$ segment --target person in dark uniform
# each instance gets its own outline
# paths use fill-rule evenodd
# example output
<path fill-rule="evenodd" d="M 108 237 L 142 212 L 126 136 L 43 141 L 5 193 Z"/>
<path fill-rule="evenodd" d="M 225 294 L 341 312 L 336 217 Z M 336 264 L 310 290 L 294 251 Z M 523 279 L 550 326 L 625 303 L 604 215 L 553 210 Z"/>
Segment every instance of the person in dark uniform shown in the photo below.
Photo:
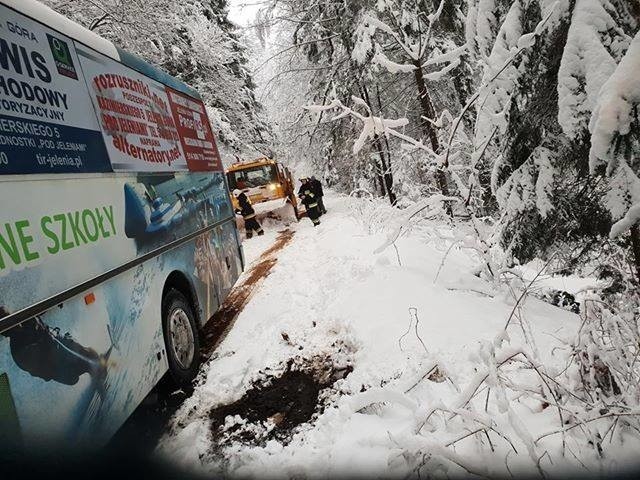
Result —
<path fill-rule="evenodd" d="M 311 176 L 309 181 L 317 200 L 319 213 L 321 215 L 328 213 L 323 202 L 323 190 L 321 182 L 314 176 Z"/>
<path fill-rule="evenodd" d="M 240 209 L 236 209 L 236 213 L 242 215 L 244 220 L 246 235 L 246 239 L 252 238 L 254 230 L 258 236 L 265 234 L 261 226 L 256 219 L 256 214 L 246 194 L 239 189 L 235 189 L 232 194 L 237 198 Z"/>
<path fill-rule="evenodd" d="M 315 227 L 320 224 L 319 216 L 320 218 L 320 211 L 319 213 L 317 198 L 309 178 L 301 178 L 300 180 L 302 184 L 298 192 L 298 196 L 301 200 L 301 201 L 305 206 L 308 215 Z"/>

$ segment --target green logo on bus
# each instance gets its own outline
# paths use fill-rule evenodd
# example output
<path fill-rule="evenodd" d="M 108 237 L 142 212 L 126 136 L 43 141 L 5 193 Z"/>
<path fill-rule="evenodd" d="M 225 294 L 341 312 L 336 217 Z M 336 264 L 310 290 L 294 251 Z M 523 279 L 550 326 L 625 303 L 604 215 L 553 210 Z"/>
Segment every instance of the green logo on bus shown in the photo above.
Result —
<path fill-rule="evenodd" d="M 74 79 L 78 79 L 69 47 L 66 42 L 47 33 L 48 40 L 53 57 L 59 74 Z"/>

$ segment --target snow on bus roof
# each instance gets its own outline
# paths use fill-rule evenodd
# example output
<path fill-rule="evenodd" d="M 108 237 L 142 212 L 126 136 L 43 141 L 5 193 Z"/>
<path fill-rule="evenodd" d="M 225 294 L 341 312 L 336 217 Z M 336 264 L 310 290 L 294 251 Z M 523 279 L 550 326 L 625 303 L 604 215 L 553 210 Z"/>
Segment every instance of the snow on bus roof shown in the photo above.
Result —
<path fill-rule="evenodd" d="M 194 89 L 163 71 L 155 67 L 138 57 L 117 47 L 111 42 L 62 15 L 56 12 L 47 6 L 35 0 L 0 0 L 0 4 L 3 4 L 89 47 L 153 79 L 187 95 L 200 100 L 201 96 Z"/>
<path fill-rule="evenodd" d="M 99 52 L 116 60 L 119 60 L 118 52 L 113 43 L 101 37 L 95 33 L 85 28 L 41 3 L 35 0 L 0 0 L 0 3 L 5 5 L 69 37 L 74 39 Z"/>

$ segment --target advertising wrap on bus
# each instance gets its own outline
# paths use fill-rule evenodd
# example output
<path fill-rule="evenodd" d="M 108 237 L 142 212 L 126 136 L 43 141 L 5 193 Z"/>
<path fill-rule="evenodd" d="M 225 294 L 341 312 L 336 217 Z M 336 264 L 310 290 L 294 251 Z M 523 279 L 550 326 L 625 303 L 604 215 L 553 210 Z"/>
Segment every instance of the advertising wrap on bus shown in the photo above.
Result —
<path fill-rule="evenodd" d="M 167 370 L 171 370 L 172 352 L 167 343 L 165 301 L 182 294 L 193 314 L 190 324 L 206 322 L 221 304 L 242 271 L 242 257 L 224 173 L 206 110 L 197 93 L 176 79 L 115 48 L 92 49 L 107 42 L 32 0 L 12 4 L 19 11 L 24 7 L 35 19 L 56 25 L 73 39 L 0 3 L 0 450 L 12 445 L 29 447 L 60 442 L 68 447 L 102 444 L 115 432 Z"/>
<path fill-rule="evenodd" d="M 0 174 L 105 172 L 109 171 L 154 172 L 185 170 L 194 171 L 220 171 L 222 165 L 203 102 L 179 92 L 1 5 L 0 14 L 5 28 L 0 31 Z"/>
<path fill-rule="evenodd" d="M 8 415 L 1 410 L 12 403 L 21 441 L 30 445 L 63 437 L 68 440 L 83 440 L 89 433 L 93 442 L 109 437 L 166 369 L 160 315 L 162 284 L 170 271 L 187 271 L 200 299 L 201 319 L 206 320 L 215 312 L 241 271 L 234 223 L 222 172 L 210 173 L 140 174 L 119 178 L 68 178 L 47 182 L 28 180 L 2 183 L 3 208 L 0 230 L 0 318 L 142 255 L 208 226 L 219 225 L 203 235 L 172 250 L 170 255 L 157 256 L 118 276 L 116 282 L 108 282 L 92 289 L 92 304 L 80 296 L 8 330 L 0 330 L 0 372 L 11 389 L 0 393 L 0 417 Z M 7 399 L 46 398 L 46 402 L 11 402 Z M 25 191 L 34 192 L 31 201 L 25 203 Z"/>
<path fill-rule="evenodd" d="M 15 311 L 134 259 L 163 245 L 233 216 L 222 173 L 147 175 L 140 173 L 129 178 L 68 178 L 47 182 L 29 180 L 3 183 L 1 195 L 3 206 L 0 222 L 0 291 L 12 291 L 9 308 Z M 32 201 L 24 202 L 24 191 L 33 191 Z"/>
<path fill-rule="evenodd" d="M 187 162 L 181 150 L 178 133 L 170 108 L 165 86 L 146 77 L 100 54 L 77 48 L 89 88 L 90 95 L 100 119 L 102 130 L 112 166 L 114 170 L 149 171 L 159 171 L 188 170 Z"/>
<path fill-rule="evenodd" d="M 103 172 L 111 170 L 102 136 L 80 67 L 80 63 L 72 40 L 29 19 L 0 4 L 0 17 L 2 21 L 0 32 L 0 174 L 84 172 Z"/>

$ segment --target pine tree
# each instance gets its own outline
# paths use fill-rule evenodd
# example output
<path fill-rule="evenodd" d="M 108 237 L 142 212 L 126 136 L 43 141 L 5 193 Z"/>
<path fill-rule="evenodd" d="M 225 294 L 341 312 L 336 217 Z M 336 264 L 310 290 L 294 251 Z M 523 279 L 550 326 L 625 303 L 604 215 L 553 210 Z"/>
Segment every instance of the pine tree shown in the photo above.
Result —
<path fill-rule="evenodd" d="M 548 256 L 559 245 L 570 243 L 581 245 L 580 253 L 586 253 L 605 238 L 611 225 L 610 216 L 603 203 L 605 183 L 589 174 L 588 155 L 590 147 L 588 125 L 598 92 L 626 51 L 636 24 L 623 2 L 592 0 L 576 0 L 557 2 L 542 0 L 513 0 L 503 18 L 484 68 L 485 79 L 511 61 L 496 81 L 487 87 L 478 102 L 475 144 L 490 142 L 489 154 L 479 169 L 484 175 L 484 187 L 495 196 L 502 219 L 501 242 L 510 254 L 522 261 Z M 522 45 L 535 40 L 535 47 L 524 49 L 512 59 Z"/>
<path fill-rule="evenodd" d="M 638 33 L 621 61 L 600 90 L 593 115 L 590 122 L 591 139 L 590 166 L 592 174 L 606 175 L 608 190 L 605 200 L 606 206 L 615 223 L 611 229 L 610 236 L 615 239 L 629 231 L 634 258 L 637 280 L 640 281 L 640 229 L 638 225 L 640 217 L 640 83 L 637 76 L 640 69 L 640 33 Z"/>

